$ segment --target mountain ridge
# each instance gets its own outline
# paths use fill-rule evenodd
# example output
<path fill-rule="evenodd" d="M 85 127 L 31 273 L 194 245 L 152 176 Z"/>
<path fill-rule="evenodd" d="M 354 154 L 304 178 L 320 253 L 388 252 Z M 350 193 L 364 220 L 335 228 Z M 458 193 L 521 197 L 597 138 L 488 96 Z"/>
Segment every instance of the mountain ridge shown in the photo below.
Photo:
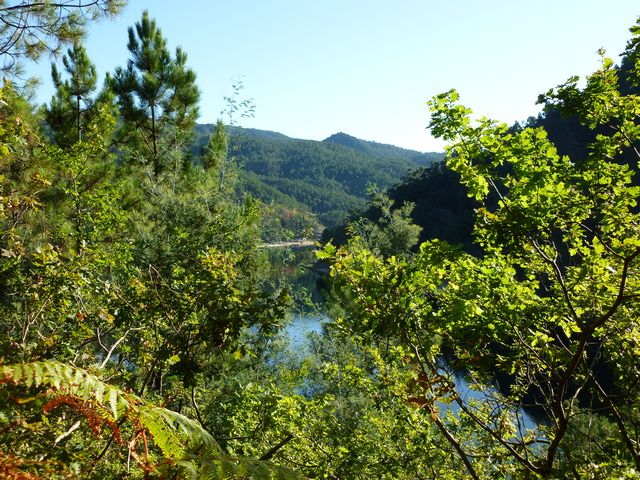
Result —
<path fill-rule="evenodd" d="M 427 166 L 433 161 L 432 156 L 441 152 L 422 152 L 393 145 L 369 140 L 364 140 L 353 136 L 343 132 L 337 132 L 321 141 L 325 143 L 332 143 L 342 145 L 346 147 L 354 149 L 366 154 L 379 157 L 393 157 L 404 158 L 418 163 L 422 166 Z"/>
<path fill-rule="evenodd" d="M 352 211 L 364 207 L 369 186 L 374 184 L 383 190 L 399 182 L 410 172 L 441 160 L 445 154 L 435 152 L 423 153 L 385 144 L 362 140 L 341 132 L 321 141 L 292 138 L 278 132 L 228 126 L 229 138 L 229 155 L 241 166 L 240 177 L 244 190 L 266 203 L 278 203 L 293 208 L 304 208 L 316 215 L 324 225 L 334 225 Z M 209 136 L 215 126 L 211 124 L 198 124 L 196 128 L 192 152 L 197 156 L 207 144 Z"/>
<path fill-rule="evenodd" d="M 443 152 L 431 151 L 421 151 L 398 146 L 373 140 L 365 140 L 341 131 L 333 134 L 321 140 L 317 140 L 293 137 L 284 134 L 277 131 L 226 125 L 226 129 L 231 135 L 246 134 L 267 138 L 275 138 L 284 140 L 305 141 L 336 144 L 362 151 L 370 153 L 374 153 L 378 156 L 389 156 L 388 154 L 382 155 L 379 151 L 387 149 L 392 152 L 397 153 L 397 156 L 404 158 L 411 158 L 422 155 L 443 155 Z M 204 129 L 212 131 L 216 124 L 208 123 L 200 123 L 196 125 L 196 130 Z"/>

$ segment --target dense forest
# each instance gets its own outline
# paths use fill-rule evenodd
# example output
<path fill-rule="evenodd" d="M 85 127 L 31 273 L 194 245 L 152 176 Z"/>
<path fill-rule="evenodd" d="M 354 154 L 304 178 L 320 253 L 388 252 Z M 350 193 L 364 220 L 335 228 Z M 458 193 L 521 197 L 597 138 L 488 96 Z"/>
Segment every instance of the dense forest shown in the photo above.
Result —
<path fill-rule="evenodd" d="M 422 153 L 393 146 L 361 140 L 343 133 L 333 135 L 321 142 L 316 141 L 293 139 L 279 133 L 234 127 L 229 127 L 229 155 L 236 165 L 242 166 L 239 172 L 240 189 L 267 203 L 275 203 L 292 208 L 306 210 L 316 215 L 320 224 L 333 227 L 350 212 L 364 207 L 368 187 L 372 185 L 385 189 L 397 182 L 411 170 L 442 160 L 443 155 L 439 153 Z M 215 125 L 197 125 L 193 151 L 197 155 L 206 145 Z"/>
<path fill-rule="evenodd" d="M 483 117 L 476 121 L 453 89 L 429 101 L 431 133 L 447 141 L 446 159 L 337 134 L 321 142 L 294 140 L 278 133 L 240 129 L 231 121 L 197 126 L 200 91 L 184 50 L 172 51 L 149 11 L 128 30 L 128 59 L 101 80 L 81 41 L 90 23 L 120 13 L 124 1 L 0 2 L 0 51 L 4 78 L 0 101 L 0 479 L 433 479 L 636 478 L 640 469 L 639 274 L 640 20 L 633 28 L 620 67 L 600 51 L 601 67 L 582 82 L 576 77 L 540 96 L 545 112 L 513 127 Z M 291 252 L 265 248 L 265 241 L 313 234 L 320 222 L 330 227 L 314 255 L 330 269 L 320 280 L 328 321 L 302 345 L 290 345 L 285 327 L 305 295 L 288 279 L 301 276 Z M 47 105 L 34 105 L 19 72 L 20 61 L 61 47 L 62 56 L 51 70 L 55 93 Z"/>

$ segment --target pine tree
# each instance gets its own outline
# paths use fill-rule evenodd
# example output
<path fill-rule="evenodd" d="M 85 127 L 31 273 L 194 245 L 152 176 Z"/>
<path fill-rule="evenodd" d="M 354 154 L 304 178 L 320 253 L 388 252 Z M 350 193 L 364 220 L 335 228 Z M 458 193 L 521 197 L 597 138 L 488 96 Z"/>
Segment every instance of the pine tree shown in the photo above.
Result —
<path fill-rule="evenodd" d="M 214 130 L 210 136 L 208 144 L 203 150 L 202 161 L 205 169 L 218 172 L 220 180 L 220 190 L 224 187 L 225 176 L 228 159 L 228 153 L 229 137 L 222 120 L 218 120 L 215 126 Z"/>
<path fill-rule="evenodd" d="M 174 58 L 172 58 L 166 45 L 166 41 L 156 23 L 145 10 L 140 22 L 136 23 L 134 28 L 129 28 L 129 37 L 128 48 L 131 54 L 126 69 L 119 67 L 110 83 L 117 97 L 124 122 L 122 133 L 123 141 L 134 143 L 146 162 L 151 164 L 156 178 L 163 171 L 162 135 L 173 129 L 178 131 L 166 136 L 166 146 L 172 148 L 175 141 L 187 141 L 198 114 L 199 91 L 195 83 L 195 73 L 186 66 L 187 55 L 178 47 Z"/>
<path fill-rule="evenodd" d="M 84 47 L 76 42 L 67 52 L 62 61 L 68 79 L 63 80 L 62 75 L 55 63 L 52 66 L 52 78 L 56 91 L 49 104 L 45 109 L 45 119 L 53 134 L 55 142 L 61 146 L 69 146 L 82 139 L 83 133 L 97 112 L 97 107 L 102 104 L 110 103 L 112 100 L 109 92 L 102 92 L 98 97 L 94 99 L 97 83 L 97 75 L 95 66 L 90 60 Z"/>
<path fill-rule="evenodd" d="M 62 46 L 72 44 L 82 39 L 91 21 L 116 15 L 126 5 L 126 0 L 60 0 L 55 2 L 49 1 L 17 0 L 1 0 L 0 5 L 0 70 L 3 75 L 12 76 L 19 72 L 19 60 L 23 58 L 37 60 L 46 52 L 56 53 Z"/>

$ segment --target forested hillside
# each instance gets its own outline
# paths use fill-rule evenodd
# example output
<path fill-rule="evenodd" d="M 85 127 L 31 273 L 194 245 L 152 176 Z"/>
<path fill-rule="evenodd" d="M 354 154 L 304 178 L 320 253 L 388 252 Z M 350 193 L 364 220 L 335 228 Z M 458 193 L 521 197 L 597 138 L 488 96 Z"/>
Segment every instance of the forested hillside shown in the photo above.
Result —
<path fill-rule="evenodd" d="M 445 162 L 436 162 L 429 167 L 415 170 L 410 173 L 401 181 L 391 187 L 384 193 L 391 202 L 390 211 L 399 211 L 406 205 L 413 206 L 408 214 L 411 221 L 421 229 L 419 237 L 420 242 L 436 239 L 444 240 L 452 244 L 461 244 L 468 251 L 478 252 L 477 248 L 473 243 L 472 234 L 475 208 L 479 205 L 467 196 L 467 190 L 460 182 L 460 176 L 446 167 Z M 384 213 L 379 204 L 374 201 L 368 202 L 365 208 L 355 211 L 340 224 L 323 232 L 323 242 L 331 241 L 337 245 L 346 243 L 352 226 L 364 221 L 378 223 Z"/>
<path fill-rule="evenodd" d="M 342 132 L 331 135 L 322 142 L 332 144 L 341 145 L 360 152 L 368 156 L 378 158 L 387 158 L 391 159 L 395 158 L 407 160 L 419 166 L 428 166 L 434 162 L 443 159 L 442 154 L 434 152 L 427 153 L 423 153 L 386 144 L 358 139 L 345 133 Z"/>
<path fill-rule="evenodd" d="M 240 174 L 241 182 L 246 191 L 267 203 L 276 202 L 289 207 L 304 208 L 317 215 L 322 224 L 332 226 L 351 211 L 363 207 L 368 185 L 374 184 L 381 188 L 386 188 L 397 182 L 410 171 L 442 159 L 443 155 L 438 153 L 422 153 L 387 145 L 364 141 L 342 134 L 336 134 L 321 142 L 295 139 L 273 132 L 233 127 L 229 129 L 229 154 L 241 167 Z M 197 125 L 193 151 L 197 154 L 206 143 L 214 125 Z"/>

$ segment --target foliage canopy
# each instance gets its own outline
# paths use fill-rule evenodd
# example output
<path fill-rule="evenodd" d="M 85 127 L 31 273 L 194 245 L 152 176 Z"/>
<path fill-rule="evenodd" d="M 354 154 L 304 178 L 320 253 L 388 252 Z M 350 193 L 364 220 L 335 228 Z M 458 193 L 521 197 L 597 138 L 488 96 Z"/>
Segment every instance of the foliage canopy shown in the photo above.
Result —
<path fill-rule="evenodd" d="M 380 160 L 390 149 L 336 134 L 326 147 L 279 138 L 230 140 L 222 122 L 218 122 L 198 162 L 187 148 L 197 112 L 198 90 L 182 50 L 171 56 L 159 28 L 146 12 L 129 33 L 130 61 L 109 79 L 106 90 L 95 97 L 96 72 L 80 44 L 73 44 L 63 59 L 65 73 L 52 69 L 57 92 L 47 110 L 38 113 L 9 81 L 0 89 L 0 400 L 0 477 L 16 479 L 59 478 L 355 478 L 459 478 L 462 471 L 472 478 L 633 478 L 640 469 L 640 373 L 636 364 L 640 353 L 640 222 L 638 162 L 640 158 L 640 23 L 634 27 L 621 69 L 601 52 L 601 67 L 581 85 L 576 77 L 540 97 L 549 111 L 571 114 L 582 121 L 590 142 L 563 154 L 542 126 L 510 127 L 486 118 L 474 121 L 453 89 L 430 101 L 432 132 L 449 142 L 446 164 L 412 174 L 388 194 L 374 193 L 368 218 L 350 222 L 350 242 L 339 248 L 329 244 L 317 255 L 331 264 L 333 323 L 311 341 L 304 357 L 287 352 L 278 334 L 292 303 L 288 289 L 270 281 L 260 234 L 260 204 L 249 195 L 239 196 L 234 154 L 245 160 L 254 149 L 269 158 L 264 169 L 288 173 L 290 190 L 310 194 L 297 180 L 320 179 L 333 197 L 338 177 L 346 180 L 354 198 L 365 190 L 363 152 Z M 429 229 L 426 242 L 411 252 L 421 233 L 413 202 L 416 189 L 459 180 L 471 197 L 449 216 L 463 218 L 475 206 L 474 245 L 453 246 Z M 56 43 L 71 40 L 82 23 L 72 12 L 106 12 L 119 2 L 1 4 L 0 16 L 29 11 L 40 22 L 59 21 L 62 30 L 50 30 Z M 26 25 L 18 43 L 7 43 L 11 56 L 38 55 Z M 305 172 L 303 159 L 321 159 L 347 147 L 354 165 L 309 161 Z M 237 100 L 235 91 L 227 111 L 232 114 L 251 106 Z M 266 171 L 273 184 L 287 182 Z"/>
<path fill-rule="evenodd" d="M 478 201 L 474 234 L 483 254 L 474 257 L 437 240 L 425 243 L 411 260 L 381 259 L 356 243 L 337 251 L 330 245 L 322 256 L 333 260 L 333 276 L 347 308 L 342 325 L 378 345 L 393 338 L 406 362 L 415 370 L 414 381 L 406 384 L 406 398 L 412 398 L 432 417 L 440 433 L 471 477 L 482 478 L 488 471 L 504 476 L 535 474 L 545 477 L 572 475 L 598 478 L 631 475 L 640 468 L 637 432 L 638 381 L 636 363 L 640 350 L 638 339 L 638 263 L 640 236 L 637 202 L 640 190 L 637 186 L 640 96 L 620 93 L 619 69 L 602 53 L 602 68 L 589 77 L 583 89 L 575 78 L 545 95 L 546 104 L 578 116 L 597 135 L 583 158 L 560 156 L 542 128 L 510 129 L 505 125 L 485 118 L 472 122 L 469 109 L 459 104 L 457 91 L 437 95 L 430 103 L 432 133 L 452 143 L 447 150 L 447 165 L 459 174 L 471 197 Z M 463 371 L 482 398 L 465 396 L 456 380 L 455 369 Z M 603 456 L 572 449 L 576 437 L 600 446 Z M 591 425 L 611 422 L 618 431 L 601 440 Z M 542 418 L 535 426 L 527 422 L 523 408 Z M 626 58 L 634 58 L 638 43 L 631 41 Z M 458 415 L 447 415 L 447 404 L 454 404 Z M 638 87 L 637 68 L 628 81 Z M 631 152 L 633 162 L 623 161 L 623 153 Z"/>

